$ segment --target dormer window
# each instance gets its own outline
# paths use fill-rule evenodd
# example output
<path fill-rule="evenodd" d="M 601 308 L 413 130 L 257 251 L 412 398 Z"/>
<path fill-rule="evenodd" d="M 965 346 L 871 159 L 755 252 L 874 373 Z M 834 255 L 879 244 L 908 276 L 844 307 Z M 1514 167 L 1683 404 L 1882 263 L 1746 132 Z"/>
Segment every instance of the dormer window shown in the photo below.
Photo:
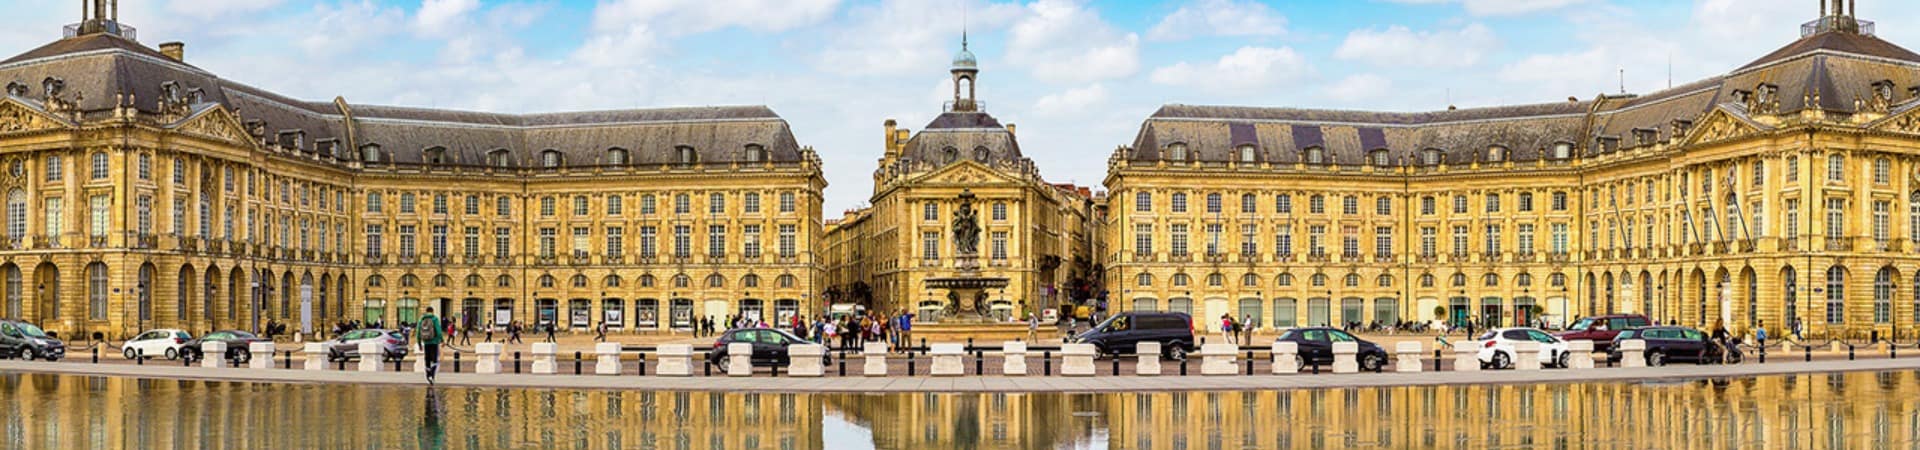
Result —
<path fill-rule="evenodd" d="M 505 148 L 492 150 L 488 154 L 488 165 L 496 167 L 512 167 L 512 162 L 510 152 Z"/>
<path fill-rule="evenodd" d="M 1370 152 L 1368 158 L 1372 164 L 1378 167 L 1392 167 L 1392 160 L 1390 152 L 1386 149 L 1377 149 Z"/>
<path fill-rule="evenodd" d="M 1616 136 L 1596 136 L 1596 143 L 1600 146 L 1599 151 L 1602 153 L 1610 153 L 1617 150 L 1620 138 Z"/>
<path fill-rule="evenodd" d="M 1890 103 L 1894 101 L 1894 83 L 1890 80 L 1881 80 L 1872 84 L 1874 94 L 1876 99 L 1882 102 Z"/>
<path fill-rule="evenodd" d="M 344 159 L 345 155 L 341 153 L 343 150 L 339 144 L 338 139 L 329 138 L 325 139 L 316 140 L 316 152 L 326 157 L 340 159 Z"/>
<path fill-rule="evenodd" d="M 1421 166 L 1437 166 L 1443 163 L 1446 158 L 1443 150 L 1430 148 L 1422 151 L 1420 155 Z"/>
<path fill-rule="evenodd" d="M 681 164 L 693 164 L 697 162 L 697 154 L 694 148 L 687 146 L 679 146 L 675 148 L 677 162 Z"/>
<path fill-rule="evenodd" d="M 559 151 L 552 149 L 546 149 L 541 154 L 541 166 L 544 168 L 556 168 L 560 166 L 562 161 L 562 156 Z"/>
<path fill-rule="evenodd" d="M 1167 160 L 1184 162 L 1190 160 L 1187 145 L 1183 143 L 1170 144 L 1167 150 Z"/>
<path fill-rule="evenodd" d="M 304 143 L 304 131 L 296 130 L 289 130 L 278 132 L 276 141 L 278 145 L 283 148 L 290 149 L 298 149 L 302 147 Z"/>
<path fill-rule="evenodd" d="M 1658 134 L 1657 130 L 1645 128 L 1637 128 L 1632 131 L 1635 137 L 1636 145 L 1653 145 L 1658 139 Z"/>
<path fill-rule="evenodd" d="M 1552 149 L 1551 158 L 1557 160 L 1565 160 L 1571 158 L 1572 144 L 1565 142 L 1554 143 Z"/>
<path fill-rule="evenodd" d="M 368 144 L 360 147 L 361 160 L 365 162 L 380 162 L 384 159 L 381 147 L 377 144 Z"/>
<path fill-rule="evenodd" d="M 958 157 L 958 153 L 957 149 L 950 147 L 942 149 L 942 157 L 941 164 L 948 164 L 956 161 Z"/>
<path fill-rule="evenodd" d="M 1304 149 L 1304 155 L 1303 159 L 1309 164 L 1313 164 L 1317 165 L 1326 163 L 1325 153 L 1323 148 L 1316 146 Z"/>
<path fill-rule="evenodd" d="M 1504 162 L 1507 158 L 1507 148 L 1496 145 L 1489 147 L 1485 160 L 1488 162 L 1495 163 Z"/>
<path fill-rule="evenodd" d="M 991 151 L 987 148 L 983 146 L 978 146 L 973 151 L 973 157 L 977 162 L 985 163 L 991 158 Z"/>
<path fill-rule="evenodd" d="M 428 164 L 439 165 L 447 163 L 445 154 L 446 149 L 443 147 L 436 146 L 426 149 L 423 155 L 423 161 Z"/>
<path fill-rule="evenodd" d="M 1689 131 L 1693 121 L 1682 119 L 1676 119 L 1671 122 L 1672 135 L 1677 137 L 1686 135 Z"/>
<path fill-rule="evenodd" d="M 751 162 L 762 162 L 767 160 L 765 148 L 757 144 L 750 144 L 745 147 L 745 153 L 746 161 Z"/>
<path fill-rule="evenodd" d="M 1253 163 L 1257 162 L 1257 155 L 1256 146 L 1250 145 L 1242 145 L 1238 147 L 1239 161 L 1243 163 Z"/>
<path fill-rule="evenodd" d="M 607 150 L 605 164 L 620 166 L 627 165 L 629 160 L 629 153 L 626 149 L 615 147 Z"/>

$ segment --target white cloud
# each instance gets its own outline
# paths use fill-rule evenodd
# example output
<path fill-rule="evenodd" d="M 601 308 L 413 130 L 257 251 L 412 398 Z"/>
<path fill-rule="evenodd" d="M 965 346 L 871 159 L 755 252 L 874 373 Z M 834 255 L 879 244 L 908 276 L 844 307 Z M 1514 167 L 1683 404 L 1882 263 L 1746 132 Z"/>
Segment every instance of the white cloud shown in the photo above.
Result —
<path fill-rule="evenodd" d="M 237 13 L 263 11 L 280 5 L 284 0 L 172 0 L 167 2 L 164 9 L 170 13 L 184 16 L 204 19 L 218 17 Z"/>
<path fill-rule="evenodd" d="M 1280 83 L 1300 79 L 1312 73 L 1312 69 L 1299 54 L 1290 48 L 1243 47 L 1211 64 L 1198 65 L 1182 62 L 1155 70 L 1150 77 L 1154 83 L 1215 91 L 1248 91 L 1272 87 Z"/>
<path fill-rule="evenodd" d="M 405 12 L 397 8 L 381 6 L 369 0 L 361 0 L 357 2 L 344 1 L 336 5 L 318 4 L 310 14 L 301 20 L 310 29 L 328 31 L 302 34 L 298 46 L 311 55 L 329 56 L 347 54 L 393 35 L 404 28 Z"/>
<path fill-rule="evenodd" d="M 444 34 L 450 31 L 456 31 L 459 26 L 466 24 L 468 20 L 467 15 L 480 8 L 479 0 L 424 0 L 422 4 L 416 13 L 415 20 L 419 32 L 429 34 Z"/>
<path fill-rule="evenodd" d="M 1520 15 L 1558 9 L 1587 2 L 1587 0 L 1386 0 L 1393 3 L 1412 4 L 1426 4 L 1463 3 L 1466 10 L 1469 14 L 1477 16 L 1489 16 Z"/>
<path fill-rule="evenodd" d="M 982 32 L 1004 28 L 1026 10 L 1017 4 L 992 4 L 971 0 L 965 6 L 921 0 L 886 0 L 877 4 L 850 9 L 848 23 L 833 26 L 816 61 L 819 69 L 842 75 L 898 75 L 920 73 L 936 73 L 945 68 L 958 48 L 963 25 L 979 37 Z M 954 18 L 967 15 L 965 23 Z M 975 44 L 999 44 L 975 40 Z"/>
<path fill-rule="evenodd" d="M 1232 36 L 1278 36 L 1286 33 L 1287 19 L 1264 4 L 1252 1 L 1220 0 L 1196 0 L 1181 7 L 1166 17 L 1149 31 L 1148 38 L 1152 40 L 1170 41 L 1205 35 Z"/>
<path fill-rule="evenodd" d="M 1028 68 L 1034 78 L 1048 82 L 1082 83 L 1130 76 L 1139 69 L 1139 35 L 1131 33 L 1121 33 L 1100 18 L 1096 11 L 1085 7 L 1080 0 L 1037 0 L 1027 6 L 1027 15 L 1014 24 L 1009 34 L 1007 61 Z"/>
<path fill-rule="evenodd" d="M 1391 80 L 1381 75 L 1367 73 L 1350 75 L 1328 86 L 1322 91 L 1323 95 L 1336 101 L 1350 103 L 1378 99 L 1391 92 L 1393 84 Z"/>
<path fill-rule="evenodd" d="M 674 36 L 699 33 L 732 27 L 738 27 L 756 31 L 782 31 L 818 22 L 832 16 L 838 9 L 840 0 L 742 0 L 724 1 L 702 0 L 607 0 L 599 3 L 594 10 L 594 30 L 605 32 L 619 32 L 637 25 L 658 30 L 663 33 Z"/>
<path fill-rule="evenodd" d="M 1364 29 L 1352 31 L 1334 53 L 1340 59 L 1359 61 L 1379 66 L 1460 68 L 1475 65 L 1488 53 L 1499 47 L 1500 42 L 1491 29 L 1476 22 L 1457 30 L 1425 31 L 1415 32 L 1406 27 L 1397 25 L 1382 29 Z"/>
<path fill-rule="evenodd" d="M 1046 116 L 1065 116 L 1083 113 L 1088 111 L 1093 107 L 1106 102 L 1108 98 L 1108 92 L 1103 84 L 1094 84 L 1084 87 L 1071 89 L 1039 98 L 1032 107 L 1032 112 L 1037 115 Z"/>

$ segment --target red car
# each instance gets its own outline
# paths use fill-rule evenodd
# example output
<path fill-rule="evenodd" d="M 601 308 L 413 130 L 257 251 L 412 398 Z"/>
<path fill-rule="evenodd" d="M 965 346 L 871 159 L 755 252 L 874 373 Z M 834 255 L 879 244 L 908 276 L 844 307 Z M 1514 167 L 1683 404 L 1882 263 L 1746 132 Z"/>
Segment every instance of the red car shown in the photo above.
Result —
<path fill-rule="evenodd" d="M 1594 351 L 1601 352 L 1607 352 L 1611 350 L 1614 339 L 1621 331 L 1641 327 L 1651 326 L 1652 322 L 1647 316 L 1634 314 L 1636 315 L 1606 315 L 1583 318 L 1578 320 L 1556 336 L 1568 341 L 1579 340 L 1593 341 Z"/>

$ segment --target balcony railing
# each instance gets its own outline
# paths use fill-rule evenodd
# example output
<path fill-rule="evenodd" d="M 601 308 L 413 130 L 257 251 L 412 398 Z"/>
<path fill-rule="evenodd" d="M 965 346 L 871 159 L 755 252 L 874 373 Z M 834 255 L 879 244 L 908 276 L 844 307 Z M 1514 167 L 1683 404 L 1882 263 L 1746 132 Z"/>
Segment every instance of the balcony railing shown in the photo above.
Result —
<path fill-rule="evenodd" d="M 509 255 L 494 255 L 494 263 L 497 265 L 513 265 L 513 258 Z"/>
<path fill-rule="evenodd" d="M 1396 262 L 1395 255 L 1388 253 L 1390 254 L 1376 254 L 1374 258 L 1374 262 L 1379 263 L 1392 263 Z"/>
<path fill-rule="evenodd" d="M 1309 252 L 1306 258 L 1308 262 L 1323 263 L 1330 261 L 1330 254 L 1323 252 Z"/>
<path fill-rule="evenodd" d="M 1287 262 L 1293 262 L 1295 259 L 1295 255 L 1289 251 L 1284 253 L 1279 253 L 1275 254 L 1275 261 L 1284 263 Z"/>
<path fill-rule="evenodd" d="M 623 254 L 608 254 L 603 257 L 604 264 L 613 265 L 621 265 L 625 264 L 626 258 Z"/>
<path fill-rule="evenodd" d="M 1341 262 L 1346 263 L 1355 263 L 1362 262 L 1363 258 L 1361 254 L 1355 253 L 1343 253 L 1341 256 Z"/>
<path fill-rule="evenodd" d="M 1438 263 L 1439 259 L 1438 255 L 1434 254 L 1422 254 L 1417 256 L 1416 257 L 1416 262 L 1426 264 Z"/>
<path fill-rule="evenodd" d="M 1205 261 L 1209 263 L 1223 263 L 1227 260 L 1227 256 L 1223 253 L 1211 252 L 1205 253 Z"/>
<path fill-rule="evenodd" d="M 536 265 L 555 265 L 558 263 L 558 259 L 557 255 L 547 254 L 545 255 L 539 255 L 535 257 L 535 261 Z"/>
<path fill-rule="evenodd" d="M 1852 251 L 1853 247 L 1854 238 L 1841 236 L 1843 237 L 1828 237 L 1826 240 L 1826 250 L 1831 251 Z"/>
<path fill-rule="evenodd" d="M 417 254 L 402 254 L 397 256 L 397 264 L 408 265 L 419 263 L 419 258 Z"/>
<path fill-rule="evenodd" d="M 1538 257 L 1536 253 L 1532 252 L 1519 252 L 1514 255 L 1515 262 L 1530 263 L 1535 261 Z"/>
<path fill-rule="evenodd" d="M 1743 253 L 1752 253 L 1756 251 L 1756 244 L 1754 240 L 1750 239 L 1743 239 L 1736 242 L 1736 248 Z"/>
<path fill-rule="evenodd" d="M 366 254 L 364 258 L 366 263 L 370 265 L 385 265 L 387 262 L 387 258 L 385 254 L 377 253 Z"/>
<path fill-rule="evenodd" d="M 451 263 L 452 259 L 449 255 L 443 254 L 435 254 L 430 256 L 432 264 L 439 265 L 447 265 Z"/>
<path fill-rule="evenodd" d="M 1565 263 L 1570 261 L 1570 254 L 1566 252 L 1552 252 L 1547 254 L 1546 258 L 1549 263 Z"/>
<path fill-rule="evenodd" d="M 1454 263 L 1466 263 L 1471 261 L 1471 256 L 1467 254 L 1449 254 L 1448 257 L 1448 261 Z"/>

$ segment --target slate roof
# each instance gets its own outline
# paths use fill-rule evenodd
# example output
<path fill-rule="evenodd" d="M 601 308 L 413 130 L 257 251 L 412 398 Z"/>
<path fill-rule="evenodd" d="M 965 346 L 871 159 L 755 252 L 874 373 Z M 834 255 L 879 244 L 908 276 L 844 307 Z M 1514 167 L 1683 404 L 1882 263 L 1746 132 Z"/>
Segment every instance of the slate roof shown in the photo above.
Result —
<path fill-rule="evenodd" d="M 947 154 L 950 149 L 953 153 L 953 159 L 973 159 L 983 162 L 1016 162 L 1024 159 L 1014 134 L 1006 129 L 997 119 L 984 112 L 946 112 L 936 117 L 924 128 L 908 140 L 904 153 L 905 159 L 943 164 L 949 162 Z"/>

